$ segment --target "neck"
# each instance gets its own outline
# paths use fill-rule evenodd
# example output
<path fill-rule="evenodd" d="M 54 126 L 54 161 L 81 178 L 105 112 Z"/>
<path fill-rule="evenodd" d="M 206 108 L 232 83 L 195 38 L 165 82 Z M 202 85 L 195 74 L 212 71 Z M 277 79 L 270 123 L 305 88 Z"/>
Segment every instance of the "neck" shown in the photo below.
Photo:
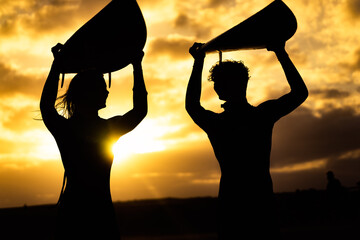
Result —
<path fill-rule="evenodd" d="M 85 119 L 89 120 L 98 118 L 98 111 L 97 109 L 85 108 L 77 108 L 74 117 L 80 119 Z"/>
<path fill-rule="evenodd" d="M 236 96 L 235 98 L 231 98 L 225 102 L 228 102 L 226 103 L 241 105 L 248 104 L 248 102 L 246 96 L 240 96 L 242 97 Z"/>
<path fill-rule="evenodd" d="M 237 97 L 236 99 L 228 99 L 224 104 L 220 105 L 226 110 L 226 109 L 229 110 L 236 108 L 237 109 L 243 107 L 249 106 L 249 104 L 245 96 L 241 98 Z"/>

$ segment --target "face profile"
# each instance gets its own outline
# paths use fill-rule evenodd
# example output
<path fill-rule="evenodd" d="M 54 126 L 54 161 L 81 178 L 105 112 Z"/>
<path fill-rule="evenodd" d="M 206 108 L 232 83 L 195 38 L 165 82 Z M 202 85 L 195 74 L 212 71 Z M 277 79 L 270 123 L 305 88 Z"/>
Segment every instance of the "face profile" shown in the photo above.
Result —
<path fill-rule="evenodd" d="M 89 106 L 92 106 L 98 110 L 99 110 L 106 107 L 106 102 L 109 92 L 107 89 L 107 86 L 104 78 L 99 76 L 95 76 L 93 80 L 88 83 L 89 84 L 89 88 L 88 88 L 86 93 L 85 94 L 84 103 L 88 103 Z"/>
<path fill-rule="evenodd" d="M 67 111 L 67 113 L 69 118 L 74 115 L 76 111 L 87 110 L 91 109 L 95 111 L 99 110 L 106 107 L 106 102 L 109 92 L 104 78 L 102 73 L 98 71 L 94 70 L 88 70 L 77 74 L 71 81 L 68 88 L 67 92 L 63 95 L 58 98 L 59 102 L 57 103 L 57 107 L 64 107 Z"/>

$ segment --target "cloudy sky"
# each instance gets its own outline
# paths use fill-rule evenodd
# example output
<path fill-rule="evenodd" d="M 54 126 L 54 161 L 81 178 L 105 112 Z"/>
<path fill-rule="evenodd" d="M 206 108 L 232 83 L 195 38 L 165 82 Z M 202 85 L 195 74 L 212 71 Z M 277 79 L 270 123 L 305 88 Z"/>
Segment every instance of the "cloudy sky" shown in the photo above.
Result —
<path fill-rule="evenodd" d="M 205 42 L 237 24 L 269 4 L 271 0 L 138 0 L 146 21 L 148 34 L 143 65 L 145 78 L 149 94 L 149 112 L 147 118 L 132 132 L 122 137 L 114 147 L 115 157 L 111 178 L 112 200 L 167 197 L 216 196 L 220 174 L 218 165 L 207 137 L 192 121 L 185 111 L 184 100 L 187 83 L 192 67 L 192 59 L 187 50 L 195 42 Z M 292 9 L 298 20 L 298 31 L 287 43 L 286 48 L 309 88 L 310 96 L 302 106 L 278 122 L 274 128 L 271 167 L 275 191 L 279 192 L 310 188 L 323 189 L 326 184 L 326 171 L 332 170 L 345 186 L 354 186 L 360 179 L 360 34 L 360 0 L 284 0 L 286 4 Z M 52 62 L 51 47 L 59 42 L 63 43 L 81 26 L 107 4 L 110 0 L 0 0 L 0 207 L 50 203 L 56 202 L 61 186 L 63 170 L 56 144 L 40 119 L 39 102 L 42 88 Z M 285 76 L 273 53 L 265 50 L 226 52 L 223 57 L 244 61 L 250 69 L 251 78 L 248 89 L 248 101 L 255 106 L 265 100 L 279 97 L 289 91 Z M 128 67 L 113 74 L 113 82 L 108 100 L 108 107 L 100 111 L 100 115 L 105 118 L 127 112 L 132 106 L 132 68 Z M 207 79 L 209 69 L 218 59 L 217 54 L 208 54 L 204 68 L 202 105 L 216 112 L 221 112 L 221 104 Z M 67 75 L 63 93 L 72 77 Z"/>

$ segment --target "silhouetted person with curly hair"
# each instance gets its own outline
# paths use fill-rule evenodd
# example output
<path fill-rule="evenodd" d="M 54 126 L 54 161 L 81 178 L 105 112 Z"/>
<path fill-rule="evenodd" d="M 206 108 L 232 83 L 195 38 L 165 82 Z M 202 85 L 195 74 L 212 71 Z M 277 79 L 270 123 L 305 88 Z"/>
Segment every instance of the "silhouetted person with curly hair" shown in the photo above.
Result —
<path fill-rule="evenodd" d="M 275 100 L 266 101 L 256 107 L 249 104 L 246 97 L 246 91 L 249 78 L 248 69 L 242 62 L 230 61 L 220 62 L 211 69 L 211 75 L 209 79 L 214 82 L 214 89 L 220 99 L 226 101 L 222 106 L 224 111 L 218 114 L 203 108 L 200 103 L 201 89 L 201 82 L 205 53 L 199 50 L 202 44 L 196 43 L 188 50 L 194 59 L 194 65 L 188 85 L 186 96 L 186 110 L 196 124 L 206 132 L 208 136 L 221 169 L 221 177 L 218 197 L 219 203 L 219 212 L 218 216 L 219 228 L 219 239 L 223 240 L 244 239 L 279 239 L 280 235 L 278 227 L 274 217 L 274 201 L 272 181 L 269 170 L 273 125 L 282 117 L 290 113 L 304 102 L 308 95 L 307 87 L 285 50 L 285 43 L 268 47 L 268 51 L 274 51 L 284 71 L 291 89 L 289 93 Z"/>
<path fill-rule="evenodd" d="M 63 112 L 63 116 L 59 114 L 56 108 L 56 103 L 60 70 L 59 61 L 62 45 L 58 44 L 51 49 L 55 58 L 43 89 L 40 105 L 41 112 L 44 123 L 55 139 L 61 155 L 67 181 L 65 189 L 60 199 L 56 231 L 56 239 L 120 239 L 120 235 L 110 192 L 110 174 L 113 158 L 111 147 L 121 136 L 131 131 L 143 120 L 147 113 L 147 93 L 144 82 L 141 62 L 143 57 L 142 51 L 132 61 L 134 72 L 133 109 L 122 116 L 117 116 L 107 119 L 100 118 L 97 114 L 99 110 L 106 107 L 106 100 L 109 93 L 102 73 L 96 70 L 89 70 L 78 73 L 71 81 L 67 91 L 63 96 L 59 97 L 60 101 L 58 105 Z"/>

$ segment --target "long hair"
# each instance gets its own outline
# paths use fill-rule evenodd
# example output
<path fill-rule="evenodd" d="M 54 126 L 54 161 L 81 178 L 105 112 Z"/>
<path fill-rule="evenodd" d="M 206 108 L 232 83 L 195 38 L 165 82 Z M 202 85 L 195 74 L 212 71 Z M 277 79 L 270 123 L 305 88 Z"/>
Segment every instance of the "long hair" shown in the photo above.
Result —
<path fill-rule="evenodd" d="M 57 98 L 57 102 L 55 106 L 58 111 L 62 115 L 66 118 L 71 118 L 74 114 L 76 110 L 77 106 L 80 101 L 85 95 L 87 91 L 91 90 L 93 80 L 94 81 L 100 77 L 103 78 L 103 74 L 99 71 L 95 70 L 88 70 L 79 73 L 72 79 L 65 94 L 62 95 Z"/>

